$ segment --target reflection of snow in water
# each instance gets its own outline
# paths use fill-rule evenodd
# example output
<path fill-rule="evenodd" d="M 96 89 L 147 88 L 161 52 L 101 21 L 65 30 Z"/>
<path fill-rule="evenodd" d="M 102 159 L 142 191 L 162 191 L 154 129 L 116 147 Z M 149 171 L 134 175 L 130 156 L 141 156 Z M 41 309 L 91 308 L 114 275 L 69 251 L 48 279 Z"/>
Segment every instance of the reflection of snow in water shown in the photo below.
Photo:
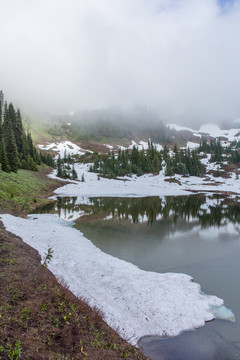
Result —
<path fill-rule="evenodd" d="M 234 322 L 236 321 L 235 316 L 232 311 L 232 310 L 228 308 L 223 305 L 221 306 L 213 309 L 213 312 L 217 319 L 227 320 L 230 321 Z"/>

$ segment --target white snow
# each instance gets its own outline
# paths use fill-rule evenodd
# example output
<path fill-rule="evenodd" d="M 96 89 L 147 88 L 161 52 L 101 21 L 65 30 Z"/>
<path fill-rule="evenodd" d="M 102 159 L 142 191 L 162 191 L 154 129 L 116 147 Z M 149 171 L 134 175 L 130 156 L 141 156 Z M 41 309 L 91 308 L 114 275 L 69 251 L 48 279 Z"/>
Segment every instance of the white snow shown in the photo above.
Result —
<path fill-rule="evenodd" d="M 113 146 L 108 144 L 104 144 L 105 148 L 106 146 L 107 148 L 112 150 L 114 147 Z"/>
<path fill-rule="evenodd" d="M 212 154 L 207 154 L 207 155 L 206 159 L 205 157 L 200 160 L 202 164 L 206 166 L 210 161 L 211 155 Z"/>
<path fill-rule="evenodd" d="M 159 151 L 163 150 L 163 146 L 159 144 L 155 144 L 154 142 L 154 146 L 156 146 L 157 151 Z"/>
<path fill-rule="evenodd" d="M 142 140 L 138 142 L 138 143 L 132 140 L 130 145 L 127 146 L 127 147 L 119 145 L 117 145 L 121 150 L 125 150 L 127 149 L 132 150 L 134 146 L 135 147 L 139 149 L 137 150 L 147 150 L 148 148 L 148 142 L 146 142 Z M 161 151 L 163 148 L 163 146 L 161 144 L 155 143 L 153 141 L 153 145 L 156 146 L 157 151 Z"/>
<path fill-rule="evenodd" d="M 148 148 L 148 142 L 140 141 L 139 142 L 139 143 L 142 147 L 142 149 L 147 150 Z"/>
<path fill-rule="evenodd" d="M 224 144 L 225 146 L 229 144 L 230 141 L 238 140 L 239 141 L 240 140 L 240 136 L 236 134 L 240 133 L 240 128 L 236 129 L 230 129 L 228 130 L 220 129 L 218 125 L 214 124 L 208 124 L 202 125 L 198 131 L 194 130 L 190 128 L 181 126 L 174 124 L 169 124 L 167 125 L 170 129 L 174 129 L 177 131 L 181 131 L 185 130 L 192 132 L 194 136 L 196 136 L 200 137 L 206 135 L 208 135 L 214 138 L 219 138 L 219 137 L 227 139 L 227 143 L 225 140 Z"/>
<path fill-rule="evenodd" d="M 175 336 L 185 330 L 202 326 L 205 322 L 214 318 L 217 307 L 222 306 L 223 301 L 216 297 L 203 294 L 199 285 L 193 282 L 190 276 L 183 274 L 168 273 L 162 274 L 140 270 L 138 267 L 129 263 L 106 254 L 96 247 L 77 230 L 71 227 L 70 223 L 63 220 L 54 215 L 32 215 L 25 219 L 19 218 L 9 215 L 0 215 L 7 230 L 12 232 L 19 236 L 27 243 L 37 249 L 43 258 L 49 246 L 54 250 L 53 258 L 49 265 L 49 269 L 56 275 L 62 277 L 74 294 L 84 297 L 91 306 L 96 306 L 102 310 L 106 322 L 132 343 L 136 344 L 139 338 L 145 335 L 164 335 Z"/>
<path fill-rule="evenodd" d="M 177 131 L 187 131 L 194 132 L 196 131 L 192 129 L 187 127 L 182 126 L 175 124 L 167 124 L 167 126 L 171 129 L 169 130 L 175 129 Z"/>
<path fill-rule="evenodd" d="M 220 129 L 218 125 L 212 124 L 207 124 L 200 127 L 199 132 L 206 133 L 213 137 L 217 138 L 218 137 L 224 137 L 228 139 L 228 141 L 238 140 L 239 138 L 239 136 L 235 136 L 239 133 L 240 129 L 236 129 L 224 130 Z"/>
<path fill-rule="evenodd" d="M 153 176 L 152 174 L 148 174 L 138 177 L 137 176 L 129 177 L 125 176 L 120 180 L 109 179 L 103 178 L 97 179 L 98 177 L 96 173 L 88 172 L 89 165 L 83 164 L 76 164 L 75 167 L 79 180 L 83 172 L 85 177 L 85 182 L 77 182 L 69 184 L 54 191 L 56 194 L 64 196 L 76 196 L 80 195 L 85 196 L 127 196 L 129 197 L 157 195 L 183 195 L 189 193 L 176 184 L 171 184 L 164 181 L 164 175 L 162 172 L 157 176 Z M 56 171 L 50 176 L 55 178 Z"/>
<path fill-rule="evenodd" d="M 85 154 L 88 150 L 84 150 L 77 145 L 69 141 L 61 141 L 63 142 L 58 142 L 45 145 L 38 145 L 38 147 L 42 150 L 49 150 L 57 152 L 61 157 L 63 157 L 66 150 L 66 154 L 75 155 L 81 155 Z"/>
<path fill-rule="evenodd" d="M 129 197 L 146 196 L 187 195 L 194 191 L 199 191 L 207 193 L 217 191 L 226 191 L 240 194 L 240 179 L 236 180 L 236 175 L 232 173 L 231 177 L 226 179 L 220 176 L 216 178 L 208 173 L 206 177 L 184 177 L 180 175 L 175 175 L 173 178 L 164 176 L 164 168 L 158 175 L 146 174 L 139 177 L 135 176 L 129 177 L 125 176 L 120 180 L 101 178 L 98 180 L 97 174 L 88 171 L 90 164 L 75 164 L 75 169 L 78 175 L 78 179 L 81 179 L 81 176 L 84 172 L 85 182 L 73 181 L 65 186 L 55 190 L 55 194 L 62 196 L 78 196 L 78 195 L 91 197 L 98 196 L 122 196 Z M 214 163 L 209 163 L 206 170 L 217 169 L 218 166 Z M 49 176 L 56 179 L 56 170 Z M 171 180 L 174 179 L 179 182 L 168 182 L 164 180 Z"/>
<path fill-rule="evenodd" d="M 186 147 L 192 150 L 193 149 L 195 149 L 199 147 L 199 144 L 197 143 L 188 141 L 186 145 Z"/>
<path fill-rule="evenodd" d="M 138 147 L 137 143 L 136 142 L 132 140 L 131 143 L 132 144 L 128 146 L 128 149 L 133 149 L 133 147 Z"/>

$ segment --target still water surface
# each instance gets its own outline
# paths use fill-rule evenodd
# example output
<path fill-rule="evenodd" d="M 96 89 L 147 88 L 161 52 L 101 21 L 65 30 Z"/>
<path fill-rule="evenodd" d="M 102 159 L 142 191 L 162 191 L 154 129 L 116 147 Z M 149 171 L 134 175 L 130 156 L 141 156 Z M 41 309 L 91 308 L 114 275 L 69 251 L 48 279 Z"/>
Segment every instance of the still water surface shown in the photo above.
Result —
<path fill-rule="evenodd" d="M 89 239 L 104 252 L 132 263 L 145 270 L 160 272 L 181 272 L 191 275 L 195 281 L 201 284 L 202 290 L 208 294 L 214 294 L 224 299 L 226 306 L 232 310 L 235 315 L 236 321 L 216 320 L 199 329 L 185 333 L 177 337 L 164 339 L 150 336 L 141 339 L 138 344 L 151 359 L 168 360 L 240 360 L 240 354 L 240 238 L 240 214 L 239 199 L 216 196 L 207 197 L 202 194 L 178 197 L 114 198 L 58 198 L 56 202 L 38 210 L 42 213 L 56 213 L 64 219 L 74 220 L 75 226 Z"/>

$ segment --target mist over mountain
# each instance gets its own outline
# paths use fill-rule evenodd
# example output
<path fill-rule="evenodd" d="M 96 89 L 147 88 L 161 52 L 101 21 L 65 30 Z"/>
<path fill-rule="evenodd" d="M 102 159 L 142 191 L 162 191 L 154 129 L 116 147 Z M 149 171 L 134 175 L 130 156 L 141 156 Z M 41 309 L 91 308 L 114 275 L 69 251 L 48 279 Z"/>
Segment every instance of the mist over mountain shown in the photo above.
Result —
<path fill-rule="evenodd" d="M 179 123 L 196 128 L 207 122 L 215 122 L 228 125 L 240 117 L 240 45 L 238 39 L 240 28 L 240 0 L 234 0 L 113 0 L 94 0 L 90 1 L 78 0 L 46 0 L 35 2 L 27 0 L 0 0 L 1 8 L 0 35 L 1 46 L 0 69 L 1 88 L 9 99 L 26 111 L 55 114 L 62 113 L 77 112 L 82 109 L 117 108 L 128 109 L 138 104 L 154 111 L 164 123 Z M 90 116 L 87 112 L 82 111 L 83 115 Z"/>
<path fill-rule="evenodd" d="M 129 109 L 115 108 L 92 110 L 82 110 L 70 115 L 64 115 L 55 119 L 55 125 L 49 130 L 52 135 L 56 135 L 58 136 L 67 133 L 70 138 L 76 141 L 87 140 L 97 140 L 109 138 L 119 140 L 128 139 L 128 141 L 134 138 L 139 140 L 151 138 L 154 141 L 165 141 L 170 135 L 170 131 L 165 125 L 159 116 L 159 114 L 151 109 L 141 106 L 137 106 Z"/>

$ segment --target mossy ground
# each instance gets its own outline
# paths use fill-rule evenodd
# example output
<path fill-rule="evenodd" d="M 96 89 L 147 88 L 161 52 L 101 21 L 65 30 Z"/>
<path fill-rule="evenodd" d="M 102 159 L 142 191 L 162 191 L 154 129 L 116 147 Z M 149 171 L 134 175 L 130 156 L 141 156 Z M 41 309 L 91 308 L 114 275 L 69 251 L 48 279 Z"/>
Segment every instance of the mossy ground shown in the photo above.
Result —
<path fill-rule="evenodd" d="M 38 172 L 36 172 L 25 170 L 20 170 L 16 173 L 7 173 L 0 171 L 0 211 L 5 212 L 25 213 L 29 212 L 37 206 L 45 202 L 50 201 L 46 199 L 53 191 L 56 187 L 61 186 L 62 182 L 55 180 L 49 179 L 46 175 L 50 172 L 49 168 L 40 167 Z"/>

